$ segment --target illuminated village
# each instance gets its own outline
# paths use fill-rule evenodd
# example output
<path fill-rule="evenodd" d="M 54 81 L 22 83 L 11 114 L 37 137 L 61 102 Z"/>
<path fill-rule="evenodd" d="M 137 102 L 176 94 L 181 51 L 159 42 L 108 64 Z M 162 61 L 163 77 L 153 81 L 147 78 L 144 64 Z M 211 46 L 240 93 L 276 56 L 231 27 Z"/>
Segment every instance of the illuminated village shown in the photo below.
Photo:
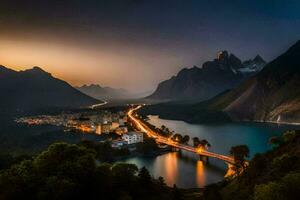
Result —
<path fill-rule="evenodd" d="M 18 123 L 22 123 L 27 124 L 31 126 L 40 125 L 51 125 L 64 127 L 65 132 L 72 130 L 77 130 L 83 133 L 88 134 L 94 134 L 98 135 L 107 134 L 116 134 L 119 138 L 112 142 L 112 147 L 118 148 L 127 145 L 143 142 L 143 134 L 140 132 L 132 131 L 128 131 L 127 115 L 122 111 L 117 112 L 113 113 L 108 111 L 100 111 L 95 112 L 91 112 L 69 113 L 64 113 L 57 115 L 44 115 L 25 117 L 14 120 Z"/>

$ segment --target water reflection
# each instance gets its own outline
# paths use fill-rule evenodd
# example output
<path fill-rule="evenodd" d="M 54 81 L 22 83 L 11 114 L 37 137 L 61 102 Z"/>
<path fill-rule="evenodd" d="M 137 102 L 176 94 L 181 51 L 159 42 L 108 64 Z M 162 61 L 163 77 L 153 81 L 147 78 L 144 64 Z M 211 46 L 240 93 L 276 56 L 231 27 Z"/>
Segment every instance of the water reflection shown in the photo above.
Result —
<path fill-rule="evenodd" d="M 206 181 L 206 179 L 204 169 L 204 163 L 201 161 L 197 161 L 196 168 L 196 182 L 198 186 L 202 186 L 205 185 Z"/>
<path fill-rule="evenodd" d="M 164 125 L 170 129 L 171 131 L 175 131 L 176 133 L 187 134 L 191 137 L 197 137 L 208 140 L 212 146 L 210 150 L 216 152 L 223 154 L 228 154 L 231 147 L 235 145 L 246 144 L 250 147 L 250 155 L 251 157 L 257 153 L 265 152 L 267 150 L 271 148 L 271 147 L 268 143 L 269 138 L 281 134 L 284 130 L 295 129 L 299 130 L 300 126 L 284 125 L 271 124 L 261 123 L 233 123 L 210 125 L 193 124 L 189 124 L 185 122 L 181 121 L 160 119 L 159 117 L 155 116 L 149 116 L 149 122 L 157 127 Z"/>
<path fill-rule="evenodd" d="M 211 151 L 213 151 L 227 155 L 231 146 L 242 144 L 247 144 L 250 149 L 251 155 L 260 152 L 264 152 L 270 148 L 268 145 L 268 141 L 271 136 L 277 135 L 284 130 L 291 128 L 287 126 L 276 127 L 272 125 L 248 123 L 246 124 L 234 123 L 215 126 L 211 125 L 193 125 L 178 121 L 166 120 L 150 117 L 149 122 L 159 127 L 163 124 L 172 130 L 179 133 L 189 134 L 191 138 L 196 136 L 202 139 L 207 139 L 212 145 Z M 187 188 L 203 187 L 206 185 L 214 183 L 223 180 L 228 167 L 224 162 L 214 159 L 209 159 L 209 164 L 207 165 L 200 161 L 198 155 L 183 151 L 181 152 L 172 152 L 151 158 L 139 157 L 129 158 L 122 161 L 135 164 L 140 168 L 145 166 L 155 178 L 162 176 L 167 184 L 172 187 L 175 183 L 178 187 Z"/>
<path fill-rule="evenodd" d="M 165 172 L 166 176 L 165 179 L 167 184 L 170 185 L 174 184 L 176 182 L 178 171 L 178 163 L 177 154 L 174 152 L 172 153 L 167 154 L 165 158 L 163 163 L 164 163 Z"/>

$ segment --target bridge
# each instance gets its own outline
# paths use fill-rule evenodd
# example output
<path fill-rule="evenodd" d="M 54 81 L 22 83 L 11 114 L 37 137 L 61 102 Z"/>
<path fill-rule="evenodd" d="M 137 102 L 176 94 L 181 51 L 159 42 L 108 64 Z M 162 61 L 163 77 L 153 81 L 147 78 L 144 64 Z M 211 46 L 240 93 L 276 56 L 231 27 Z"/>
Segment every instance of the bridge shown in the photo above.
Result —
<path fill-rule="evenodd" d="M 169 138 L 162 136 L 158 133 L 157 133 L 150 128 L 141 120 L 135 116 L 135 111 L 141 108 L 142 106 L 140 105 L 136 107 L 129 110 L 127 114 L 128 116 L 140 131 L 144 132 L 150 137 L 155 138 L 155 140 L 159 143 L 165 144 L 176 148 L 180 149 L 197 154 L 197 155 L 205 157 L 210 157 L 218 159 L 224 161 L 229 164 L 235 164 L 234 158 L 230 156 L 223 155 L 208 151 L 200 148 L 196 148 L 188 145 L 182 144 L 179 143 L 174 141 Z"/>

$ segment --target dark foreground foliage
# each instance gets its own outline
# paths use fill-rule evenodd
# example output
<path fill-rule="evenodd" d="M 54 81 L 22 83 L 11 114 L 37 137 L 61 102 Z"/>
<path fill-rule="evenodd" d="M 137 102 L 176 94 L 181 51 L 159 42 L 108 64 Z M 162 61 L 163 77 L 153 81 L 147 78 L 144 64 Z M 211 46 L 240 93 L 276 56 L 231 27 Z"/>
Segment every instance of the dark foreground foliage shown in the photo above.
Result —
<path fill-rule="evenodd" d="M 96 152 L 83 146 L 63 143 L 57 143 L 50 146 L 47 150 L 30 160 L 26 160 L 14 165 L 7 169 L 3 169 L 0 174 L 0 199 L 29 199 L 33 200 L 38 199 L 123 199 L 174 199 L 179 190 L 167 187 L 162 178 L 157 180 L 152 178 L 146 168 L 141 168 L 139 171 L 136 165 L 121 163 L 112 165 L 103 163 L 97 166 L 95 157 L 98 156 Z"/>
<path fill-rule="evenodd" d="M 274 149 L 264 154 L 257 154 L 250 162 L 248 167 L 242 175 L 232 180 L 224 181 L 220 183 L 208 186 L 205 190 L 204 195 L 206 200 L 275 200 L 293 200 L 300 199 L 300 131 L 289 131 L 284 133 L 282 137 L 278 138 Z"/>

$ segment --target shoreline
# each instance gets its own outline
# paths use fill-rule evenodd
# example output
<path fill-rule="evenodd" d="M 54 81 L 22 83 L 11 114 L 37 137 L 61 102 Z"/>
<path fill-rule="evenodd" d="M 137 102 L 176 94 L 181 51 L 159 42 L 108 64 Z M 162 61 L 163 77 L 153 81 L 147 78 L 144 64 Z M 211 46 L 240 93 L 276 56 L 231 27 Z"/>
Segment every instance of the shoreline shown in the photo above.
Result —
<path fill-rule="evenodd" d="M 256 123 L 273 124 L 281 125 L 285 125 L 300 126 L 300 122 L 281 122 L 266 120 L 268 121 L 260 120 L 245 120 L 237 121 L 233 120 L 232 122 L 224 122 L 206 123 L 194 123 L 187 120 L 179 119 L 165 118 L 158 115 L 153 115 L 149 114 L 151 115 L 147 115 L 147 117 L 149 116 L 156 117 L 163 120 L 167 120 L 182 121 L 189 124 L 194 125 L 217 125 L 231 123 L 247 123 L 245 122 Z"/>
<path fill-rule="evenodd" d="M 122 160 L 125 160 L 131 158 L 137 157 L 148 158 L 152 158 L 162 155 L 172 152 L 172 150 L 170 149 L 159 149 L 155 151 L 148 154 L 144 154 L 137 152 L 133 152 L 128 155 L 124 156 L 120 156 L 116 157 L 111 161 L 108 163 L 113 163 L 122 162 Z M 99 161 L 102 162 L 104 161 Z"/>
<path fill-rule="evenodd" d="M 244 121 L 246 122 L 250 122 L 265 123 L 275 124 L 282 125 L 289 125 L 300 126 L 300 123 L 296 122 L 281 122 L 266 120 L 268 121 L 260 120 L 254 120 L 252 121 L 248 120 L 250 121 Z"/>

